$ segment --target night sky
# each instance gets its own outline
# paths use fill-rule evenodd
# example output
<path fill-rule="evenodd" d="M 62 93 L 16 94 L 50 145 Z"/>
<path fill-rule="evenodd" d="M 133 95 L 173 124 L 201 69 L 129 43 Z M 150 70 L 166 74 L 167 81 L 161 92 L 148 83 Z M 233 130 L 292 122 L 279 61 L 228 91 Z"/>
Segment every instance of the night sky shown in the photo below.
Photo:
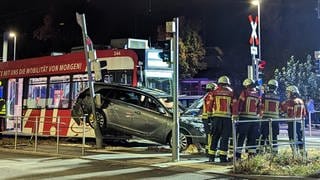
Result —
<path fill-rule="evenodd" d="M 257 9 L 250 4 L 248 0 L 71 0 L 37 0 L 29 1 L 3 0 L 0 9 L 0 31 L 14 30 L 18 32 L 17 45 L 17 59 L 46 55 L 53 51 L 64 52 L 69 52 L 71 47 L 83 45 L 80 27 L 76 23 L 75 12 L 85 13 L 87 22 L 88 33 L 94 43 L 108 45 L 113 38 L 134 38 L 149 39 L 152 43 L 156 41 L 157 26 L 162 24 L 176 16 L 182 16 L 201 22 L 201 35 L 207 49 L 209 68 L 215 71 L 214 75 L 204 71 L 199 76 L 217 76 L 234 72 L 246 77 L 247 65 L 251 64 L 251 59 L 249 41 L 251 30 L 248 19 L 248 14 L 257 15 Z M 261 15 L 262 59 L 267 60 L 266 75 L 270 76 L 275 67 L 283 66 L 292 54 L 300 59 L 305 59 L 306 55 L 320 49 L 320 41 L 319 37 L 320 23 L 316 9 L 318 0 L 262 0 L 261 7 Z M 216 58 L 216 46 L 224 52 L 221 61 Z M 13 56 L 9 49 L 9 59 Z"/>

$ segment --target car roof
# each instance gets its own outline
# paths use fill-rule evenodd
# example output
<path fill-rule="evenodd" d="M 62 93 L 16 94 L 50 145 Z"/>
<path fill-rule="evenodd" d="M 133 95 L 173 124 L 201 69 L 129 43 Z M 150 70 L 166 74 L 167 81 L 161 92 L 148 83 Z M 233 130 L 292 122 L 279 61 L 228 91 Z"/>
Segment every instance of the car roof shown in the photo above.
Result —
<path fill-rule="evenodd" d="M 111 83 L 95 82 L 95 90 L 99 90 L 103 88 L 107 88 L 124 89 L 135 91 L 137 91 L 153 95 L 154 96 L 159 98 L 164 97 L 170 97 L 170 95 L 163 91 L 158 89 L 153 89 L 142 87 L 134 87 L 130 85 L 125 85 L 121 84 Z"/>

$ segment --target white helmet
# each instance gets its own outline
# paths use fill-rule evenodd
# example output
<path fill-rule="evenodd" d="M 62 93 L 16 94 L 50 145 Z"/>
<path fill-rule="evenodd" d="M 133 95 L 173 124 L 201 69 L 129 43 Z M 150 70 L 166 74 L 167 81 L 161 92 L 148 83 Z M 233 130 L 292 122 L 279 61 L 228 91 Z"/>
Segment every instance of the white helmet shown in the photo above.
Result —
<path fill-rule="evenodd" d="M 287 87 L 286 90 L 287 91 L 291 92 L 292 94 L 296 94 L 300 95 L 299 89 L 295 86 L 293 85 L 291 85 Z"/>
<path fill-rule="evenodd" d="M 220 78 L 219 76 L 218 83 L 219 84 L 226 84 L 231 85 L 229 78 L 226 76 L 221 76 Z"/>
<path fill-rule="evenodd" d="M 243 82 L 243 86 L 247 87 L 253 85 L 254 83 L 252 79 L 247 78 L 247 80 L 246 78 Z"/>
<path fill-rule="evenodd" d="M 215 83 L 208 83 L 206 86 L 207 91 L 208 90 L 212 90 L 216 88 L 217 86 L 217 84 Z"/>
<path fill-rule="evenodd" d="M 270 79 L 272 80 L 269 80 L 267 84 L 269 85 L 267 86 L 273 86 L 278 87 L 278 81 L 274 79 Z"/>

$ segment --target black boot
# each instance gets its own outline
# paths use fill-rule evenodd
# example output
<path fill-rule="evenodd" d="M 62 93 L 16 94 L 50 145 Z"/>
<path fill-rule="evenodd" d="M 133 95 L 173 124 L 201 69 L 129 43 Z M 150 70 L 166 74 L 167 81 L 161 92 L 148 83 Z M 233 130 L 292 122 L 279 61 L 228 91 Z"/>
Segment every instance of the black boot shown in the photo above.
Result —
<path fill-rule="evenodd" d="M 241 160 L 241 153 L 238 153 L 237 151 L 236 156 L 236 160 Z"/>
<path fill-rule="evenodd" d="M 215 155 L 208 155 L 209 157 L 209 162 L 215 162 Z"/>
<path fill-rule="evenodd" d="M 227 155 L 221 155 L 219 156 L 220 160 L 221 163 L 225 162 L 229 162 L 227 158 Z"/>

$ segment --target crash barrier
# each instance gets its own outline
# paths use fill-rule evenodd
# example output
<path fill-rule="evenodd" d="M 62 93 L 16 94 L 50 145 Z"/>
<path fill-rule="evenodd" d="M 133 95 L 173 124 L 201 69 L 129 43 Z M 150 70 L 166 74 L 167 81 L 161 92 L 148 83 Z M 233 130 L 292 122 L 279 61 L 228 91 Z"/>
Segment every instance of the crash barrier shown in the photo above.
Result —
<path fill-rule="evenodd" d="M 312 124 L 319 124 L 320 126 L 320 111 L 314 111 L 312 112 L 308 112 L 308 121 L 309 127 L 308 125 L 309 131 L 309 136 L 312 136 L 312 129 L 311 131 L 312 127 Z"/>
<path fill-rule="evenodd" d="M 232 129 L 233 149 L 233 170 L 235 173 L 236 169 L 236 160 L 237 162 L 236 154 L 237 150 L 241 150 L 242 153 L 245 149 L 251 148 L 262 149 L 260 142 L 259 141 L 258 145 L 252 146 L 246 146 L 244 142 L 244 147 L 238 147 L 237 142 L 237 125 L 241 123 L 254 123 L 269 122 L 269 134 L 268 138 L 269 142 L 269 147 L 271 151 L 274 146 L 275 145 L 280 146 L 285 145 L 289 145 L 292 147 L 293 153 L 293 157 L 296 157 L 298 154 L 297 150 L 297 146 L 302 143 L 303 148 L 303 152 L 302 155 L 303 159 L 306 159 L 305 138 L 305 119 L 303 118 L 290 118 L 274 119 L 271 118 L 267 119 L 247 120 L 233 120 L 232 123 Z M 294 137 L 293 142 L 290 142 L 288 136 L 288 143 L 279 143 L 275 144 L 273 143 L 272 130 L 272 122 L 293 122 L 293 131 Z M 302 133 L 302 142 L 299 142 L 297 138 L 297 129 L 296 127 L 297 123 L 301 123 Z M 259 140 L 261 139 L 258 136 Z"/>
<path fill-rule="evenodd" d="M 60 133 L 63 129 L 61 128 L 71 128 L 68 126 L 66 127 L 65 123 L 60 121 L 62 117 L 63 118 L 68 118 L 70 119 L 72 117 L 54 116 L 49 116 L 51 117 L 43 116 L 29 116 L 25 120 L 24 116 L 0 116 L 1 128 L 1 133 L 3 134 L 10 135 L 14 135 L 14 150 L 17 150 L 18 142 L 18 136 L 26 136 L 30 137 L 30 144 L 32 141 L 33 147 L 33 151 L 36 152 L 38 151 L 38 140 L 39 134 L 47 133 L 48 134 L 55 134 L 56 140 L 56 154 L 60 154 Z M 78 128 L 82 128 L 82 137 L 81 154 L 83 155 L 85 154 L 86 134 L 87 128 L 86 123 L 82 123 L 82 126 Z M 29 118 L 28 123 L 34 124 L 33 125 L 32 129 L 29 134 L 24 132 L 26 131 L 22 131 L 21 125 L 25 124 L 28 118 Z M 47 125 L 56 127 L 57 128 L 51 130 L 51 128 L 49 132 L 40 132 L 39 129 L 40 123 L 43 127 Z M 5 126 L 6 123 L 14 124 L 12 129 L 6 129 Z M 43 121 L 47 118 L 52 118 L 54 121 L 50 123 Z M 85 120 L 87 115 L 78 118 Z M 52 135 L 40 135 L 42 136 L 49 137 L 47 136 L 52 137 Z M 86 121 L 81 121 L 84 122 Z M 34 139 L 33 141 L 31 140 Z"/>

